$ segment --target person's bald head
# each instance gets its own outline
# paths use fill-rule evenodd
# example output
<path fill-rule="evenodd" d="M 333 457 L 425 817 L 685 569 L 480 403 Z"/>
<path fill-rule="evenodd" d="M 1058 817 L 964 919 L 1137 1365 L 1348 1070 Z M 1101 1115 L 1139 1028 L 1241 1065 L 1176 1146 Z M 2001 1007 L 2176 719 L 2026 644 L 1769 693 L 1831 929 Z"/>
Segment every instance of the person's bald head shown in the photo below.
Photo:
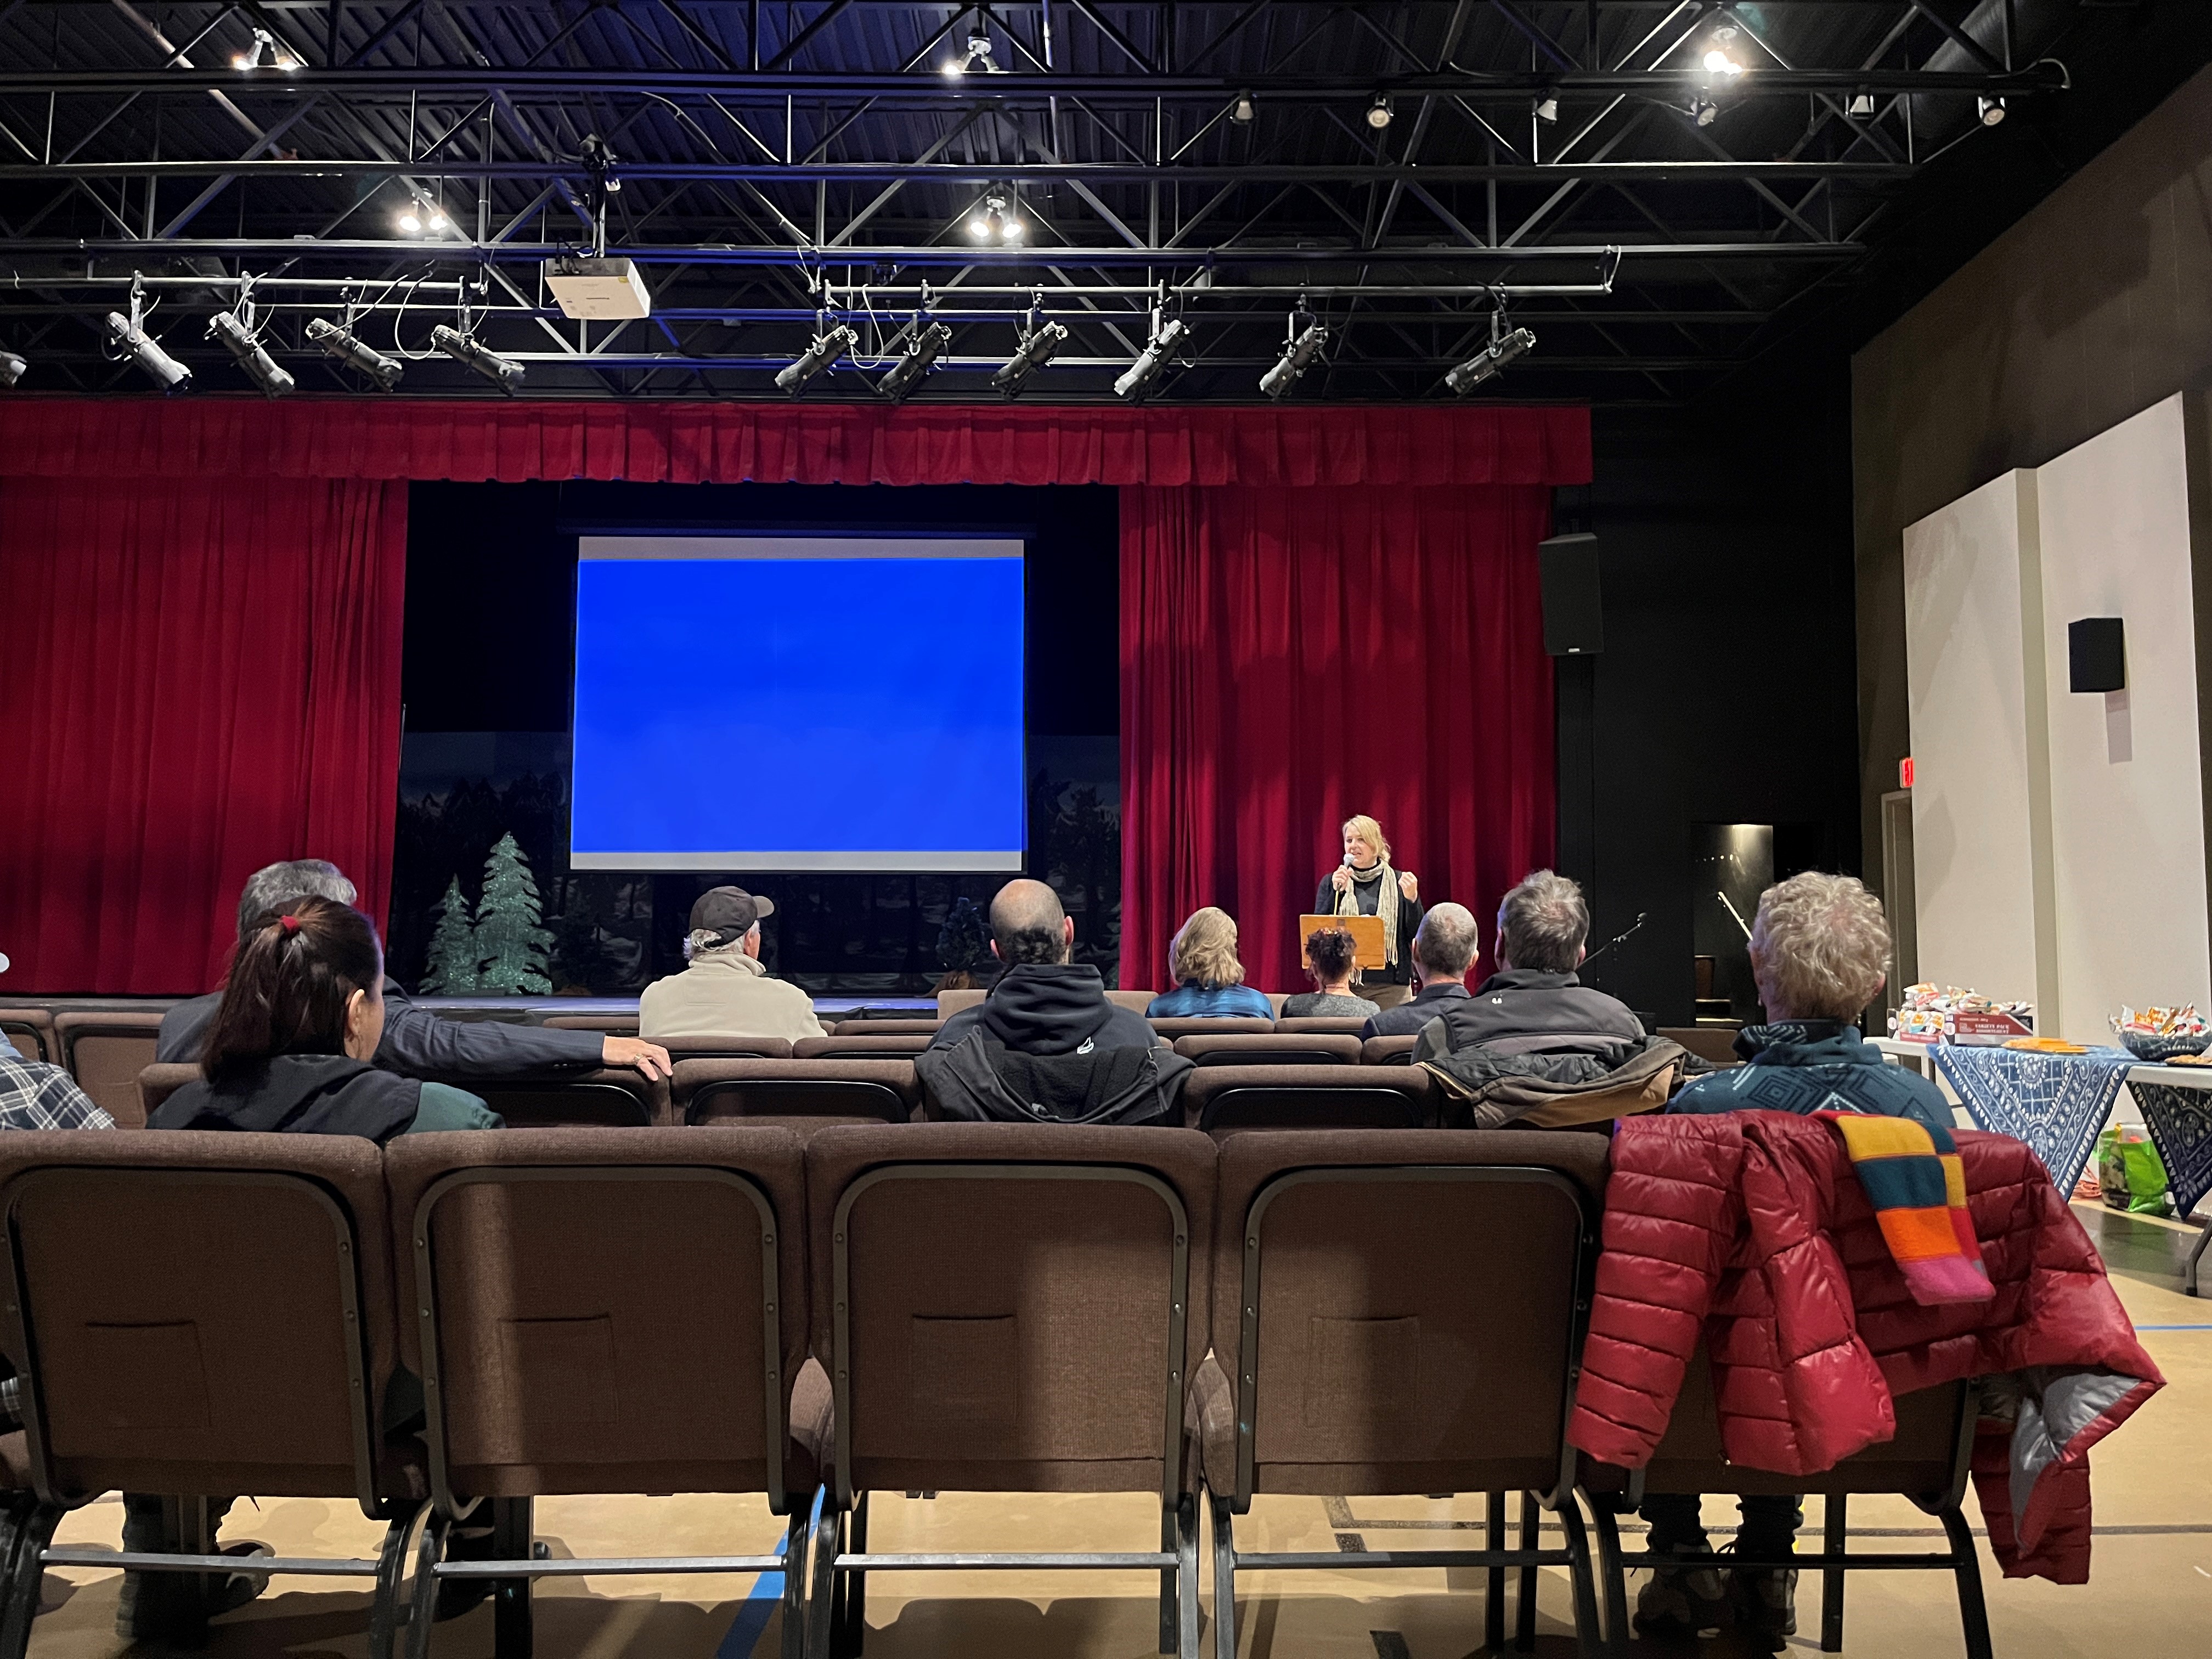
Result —
<path fill-rule="evenodd" d="M 989 912 L 994 951 L 1006 965 L 1065 963 L 1071 958 L 1073 929 L 1054 890 L 1043 882 L 1020 878 L 1004 885 L 994 899 Z"/>

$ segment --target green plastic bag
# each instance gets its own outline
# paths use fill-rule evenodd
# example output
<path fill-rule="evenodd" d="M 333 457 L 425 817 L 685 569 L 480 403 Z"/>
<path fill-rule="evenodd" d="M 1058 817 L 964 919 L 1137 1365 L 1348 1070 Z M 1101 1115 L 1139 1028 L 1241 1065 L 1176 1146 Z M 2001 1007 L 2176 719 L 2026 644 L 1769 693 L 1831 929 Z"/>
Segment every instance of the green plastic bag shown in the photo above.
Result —
<path fill-rule="evenodd" d="M 2104 1130 L 2098 1139 L 2097 1163 L 2103 1200 L 2106 1206 L 2135 1213 L 2166 1214 L 2169 1211 L 2167 1177 L 2160 1157 L 2143 1127 L 2116 1125 Z"/>

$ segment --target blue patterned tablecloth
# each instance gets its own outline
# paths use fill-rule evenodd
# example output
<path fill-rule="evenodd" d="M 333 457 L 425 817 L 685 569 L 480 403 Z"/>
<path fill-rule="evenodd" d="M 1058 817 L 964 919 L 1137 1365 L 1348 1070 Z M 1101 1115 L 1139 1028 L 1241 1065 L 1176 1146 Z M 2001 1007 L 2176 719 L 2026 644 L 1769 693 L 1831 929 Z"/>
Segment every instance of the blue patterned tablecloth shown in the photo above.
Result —
<path fill-rule="evenodd" d="M 1936 1045 L 1933 1052 L 1942 1073 L 1981 1127 L 2014 1137 L 2029 1146 L 2045 1164 L 2059 1191 L 2069 1196 L 2087 1164 L 2128 1070 L 2142 1063 L 2122 1048 L 2097 1048 L 2078 1055 L 1945 1044 Z"/>
<path fill-rule="evenodd" d="M 2208 1192 L 2212 1192 L 2212 1091 L 2192 1086 L 2135 1081 L 2129 1085 L 2164 1164 L 2177 1214 L 2185 1219 Z"/>

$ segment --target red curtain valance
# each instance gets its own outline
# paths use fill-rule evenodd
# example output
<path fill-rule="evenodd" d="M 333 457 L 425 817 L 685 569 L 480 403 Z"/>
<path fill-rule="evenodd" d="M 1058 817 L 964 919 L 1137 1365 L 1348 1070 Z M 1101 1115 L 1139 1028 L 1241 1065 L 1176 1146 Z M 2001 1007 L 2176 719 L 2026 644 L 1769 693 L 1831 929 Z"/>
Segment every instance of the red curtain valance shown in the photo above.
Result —
<path fill-rule="evenodd" d="M 492 403 L 382 398 L 202 399 L 20 398 L 0 398 L 0 476 L 65 477 L 308 477 L 521 482 L 577 478 L 640 482 L 1186 485 L 1579 484 L 1591 478 L 1589 421 L 1586 409 L 1474 406 L 1125 407 L 1121 406 L 773 404 L 699 402 Z"/>

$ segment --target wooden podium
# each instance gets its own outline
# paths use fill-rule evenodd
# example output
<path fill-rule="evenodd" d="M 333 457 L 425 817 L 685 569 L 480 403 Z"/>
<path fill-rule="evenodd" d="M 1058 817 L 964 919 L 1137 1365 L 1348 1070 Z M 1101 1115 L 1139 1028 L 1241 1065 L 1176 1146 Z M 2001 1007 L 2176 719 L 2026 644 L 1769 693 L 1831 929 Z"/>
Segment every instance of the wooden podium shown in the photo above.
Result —
<path fill-rule="evenodd" d="M 1363 969 L 1381 969 L 1388 966 L 1382 921 L 1379 916 L 1359 915 L 1320 915 L 1306 914 L 1300 915 L 1298 930 L 1303 959 L 1304 940 L 1318 928 L 1340 927 L 1350 932 L 1355 942 L 1355 965 Z"/>

